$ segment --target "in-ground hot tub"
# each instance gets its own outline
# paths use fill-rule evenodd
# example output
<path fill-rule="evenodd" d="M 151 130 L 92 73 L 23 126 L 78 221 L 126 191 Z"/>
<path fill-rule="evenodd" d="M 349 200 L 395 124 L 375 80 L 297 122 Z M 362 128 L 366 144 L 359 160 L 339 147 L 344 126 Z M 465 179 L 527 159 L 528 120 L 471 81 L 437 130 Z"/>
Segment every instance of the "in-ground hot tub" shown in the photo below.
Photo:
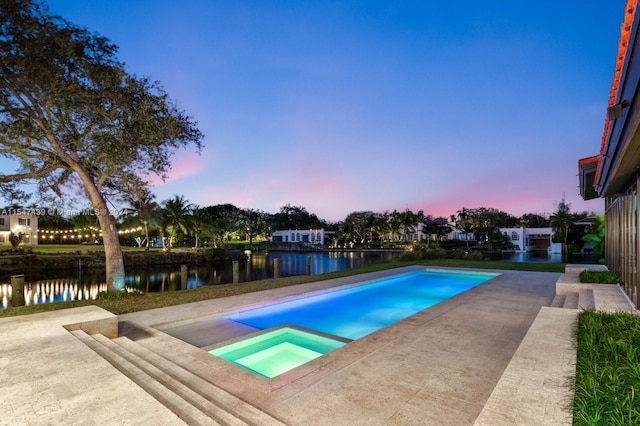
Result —
<path fill-rule="evenodd" d="M 346 344 L 346 342 L 335 340 L 330 338 L 288 327 L 284 327 L 275 330 L 218 348 L 208 351 L 212 354 L 257 373 L 268 378 L 272 378 L 321 356 Z"/>

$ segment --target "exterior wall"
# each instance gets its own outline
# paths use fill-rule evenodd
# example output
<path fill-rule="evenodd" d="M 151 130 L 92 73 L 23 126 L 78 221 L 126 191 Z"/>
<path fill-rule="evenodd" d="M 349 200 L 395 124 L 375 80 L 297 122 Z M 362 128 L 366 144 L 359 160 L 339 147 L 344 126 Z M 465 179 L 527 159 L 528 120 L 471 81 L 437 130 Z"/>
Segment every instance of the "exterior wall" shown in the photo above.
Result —
<path fill-rule="evenodd" d="M 623 194 L 605 198 L 605 260 L 609 269 L 617 273 L 620 277 L 622 287 L 636 306 L 640 306 L 640 296 L 638 286 L 638 270 L 640 266 L 638 257 L 639 247 L 638 226 L 639 220 L 638 197 L 638 176 Z"/>
<path fill-rule="evenodd" d="M 538 250 L 546 250 L 551 251 L 553 246 L 552 241 L 553 232 L 551 227 L 539 228 L 531 228 L 519 227 L 517 228 L 500 228 L 500 232 L 508 236 L 512 244 L 517 247 L 518 251 L 528 252 Z"/>
<path fill-rule="evenodd" d="M 309 230 L 279 230 L 272 233 L 270 240 L 272 242 L 299 243 L 314 244 L 324 245 L 325 240 L 325 233 L 324 229 L 311 229 Z"/>
<path fill-rule="evenodd" d="M 9 236 L 12 232 L 17 235 L 22 235 L 22 243 L 25 245 L 38 245 L 38 216 L 25 214 L 7 214 L 5 215 L 0 215 L 0 246 L 10 246 Z"/>
<path fill-rule="evenodd" d="M 457 240 L 466 241 L 467 239 L 470 241 L 475 241 L 475 236 L 473 232 L 467 234 L 462 231 L 458 229 L 454 229 L 448 234 L 447 235 L 447 239 L 452 240 Z"/>

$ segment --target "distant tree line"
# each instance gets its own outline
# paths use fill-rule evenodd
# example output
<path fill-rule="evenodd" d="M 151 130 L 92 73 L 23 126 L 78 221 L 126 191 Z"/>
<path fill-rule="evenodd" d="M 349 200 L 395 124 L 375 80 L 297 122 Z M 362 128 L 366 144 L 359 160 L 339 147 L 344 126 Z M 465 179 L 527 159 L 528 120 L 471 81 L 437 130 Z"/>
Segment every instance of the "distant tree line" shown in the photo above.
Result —
<path fill-rule="evenodd" d="M 336 234 L 329 244 L 334 247 L 364 247 L 373 248 L 419 241 L 427 245 L 445 240 L 452 230 L 457 229 L 465 235 L 474 237 L 463 241 L 467 251 L 474 246 L 489 250 L 508 248 L 511 244 L 508 238 L 500 232 L 500 228 L 522 227 L 553 227 L 556 242 L 562 242 L 568 250 L 576 251 L 582 243 L 584 231 L 572 224 L 590 215 L 586 212 L 571 213 L 569 204 L 563 200 L 558 203 L 556 211 L 548 217 L 541 214 L 530 213 L 517 217 L 494 208 L 462 208 L 449 217 L 435 217 L 420 210 L 416 213 L 408 209 L 381 212 L 357 211 L 348 214 L 343 221 L 329 222 L 308 211 L 302 206 L 285 205 L 276 213 L 270 213 L 256 209 L 239 208 L 231 204 L 221 204 L 209 206 L 198 206 L 178 195 L 158 203 L 150 192 L 146 192 L 140 197 L 129 197 L 126 214 L 119 218 L 119 228 L 133 230 L 121 236 L 122 243 L 141 247 L 160 246 L 167 250 L 180 246 L 197 247 L 207 246 L 217 248 L 226 243 L 240 241 L 252 244 L 270 239 L 273 232 L 280 230 L 326 229 Z M 65 218 L 58 215 L 40 216 L 39 228 L 44 229 L 70 229 L 82 233 L 97 229 L 96 217 L 88 215 L 82 215 Z"/>

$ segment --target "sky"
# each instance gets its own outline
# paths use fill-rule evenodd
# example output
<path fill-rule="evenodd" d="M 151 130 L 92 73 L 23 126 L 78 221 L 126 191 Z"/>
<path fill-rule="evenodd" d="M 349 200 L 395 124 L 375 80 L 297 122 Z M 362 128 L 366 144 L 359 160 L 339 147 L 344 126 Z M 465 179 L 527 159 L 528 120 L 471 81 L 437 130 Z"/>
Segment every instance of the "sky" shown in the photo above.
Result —
<path fill-rule="evenodd" d="M 108 38 L 119 47 L 118 56 L 129 73 L 159 81 L 179 108 L 195 119 L 205 136 L 203 152 L 177 151 L 168 181 L 152 180 L 157 202 L 181 195 L 199 207 L 225 203 L 275 213 L 284 205 L 301 206 L 327 221 L 340 221 L 353 211 L 423 210 L 425 214 L 448 217 L 462 208 L 492 207 L 517 216 L 527 213 L 550 214 L 564 196 L 573 211 L 603 213 L 603 200 L 580 200 L 577 160 L 599 153 L 625 0 L 598 1 L 558 0 L 356 1 L 260 0 L 250 1 L 184 0 L 47 0 L 50 10 L 75 24 Z"/>

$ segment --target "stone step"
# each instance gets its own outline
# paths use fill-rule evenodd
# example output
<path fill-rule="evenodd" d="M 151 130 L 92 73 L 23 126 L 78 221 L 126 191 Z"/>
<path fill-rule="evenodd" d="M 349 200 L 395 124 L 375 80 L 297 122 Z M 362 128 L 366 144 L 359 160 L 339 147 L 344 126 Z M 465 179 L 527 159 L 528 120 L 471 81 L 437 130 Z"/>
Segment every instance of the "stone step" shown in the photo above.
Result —
<path fill-rule="evenodd" d="M 556 295 L 553 300 L 550 306 L 552 307 L 561 308 L 562 308 L 566 299 L 566 295 Z"/>
<path fill-rule="evenodd" d="M 149 351 L 143 350 L 137 351 L 136 349 L 139 345 L 125 337 L 120 337 L 112 340 L 100 335 L 93 335 L 95 339 L 130 362 L 167 388 L 191 404 L 218 424 L 227 425 L 246 425 L 247 423 L 227 411 L 208 398 L 205 391 L 198 388 L 203 383 L 197 383 L 198 377 L 165 359 L 161 357 L 153 357 Z"/>
<path fill-rule="evenodd" d="M 162 371 L 196 392 L 204 398 L 217 406 L 218 410 L 218 416 L 221 409 L 235 418 L 221 418 L 218 420 L 226 424 L 235 424 L 231 421 L 236 419 L 248 424 L 273 425 L 282 425 L 282 423 L 262 411 L 232 395 L 203 378 L 176 363 L 150 348 L 142 345 L 126 337 L 119 337 L 111 341 L 152 365 L 161 367 Z M 163 351 L 166 352 L 166 346 Z"/>
<path fill-rule="evenodd" d="M 584 288 L 579 290 L 578 297 L 578 305 L 579 309 L 587 310 L 588 309 L 595 309 L 595 303 L 593 290 L 588 288 Z"/>
<path fill-rule="evenodd" d="M 188 424 L 209 425 L 220 425 L 218 423 L 183 398 L 161 383 L 150 376 L 148 374 L 112 349 L 104 345 L 100 338 L 97 339 L 93 336 L 101 336 L 109 342 L 109 339 L 101 335 L 97 335 L 91 336 L 81 330 L 73 330 L 71 333 L 111 364 L 117 369 L 152 396 L 172 411 Z"/>
<path fill-rule="evenodd" d="M 623 291 L 618 285 L 594 285 L 593 288 L 594 301 L 596 309 L 600 311 L 613 312 L 621 311 L 628 312 L 636 312 L 635 308 Z"/>
<path fill-rule="evenodd" d="M 563 305 L 563 308 L 568 309 L 578 309 L 578 306 L 579 296 L 578 292 L 571 292 L 566 295 L 565 301 Z"/>

